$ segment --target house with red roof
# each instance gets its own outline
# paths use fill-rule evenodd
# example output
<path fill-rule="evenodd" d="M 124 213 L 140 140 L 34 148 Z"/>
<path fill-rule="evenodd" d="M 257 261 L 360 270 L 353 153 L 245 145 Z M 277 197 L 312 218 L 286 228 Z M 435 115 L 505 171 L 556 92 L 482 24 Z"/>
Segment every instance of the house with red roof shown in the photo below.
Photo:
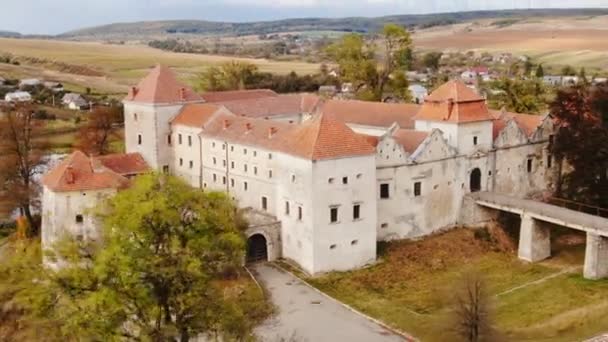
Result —
<path fill-rule="evenodd" d="M 93 221 L 89 226 L 83 209 L 127 186 L 130 179 L 147 170 L 166 172 L 181 178 L 193 187 L 206 191 L 221 191 L 233 198 L 239 207 L 269 220 L 270 224 L 262 224 L 256 219 L 246 233 L 249 240 L 248 256 L 251 260 L 285 258 L 294 261 L 310 274 L 354 269 L 375 262 L 377 241 L 420 237 L 467 222 L 467 211 L 462 209 L 464 196 L 475 191 L 494 191 L 523 196 L 547 190 L 555 170 L 548 147 L 554 129 L 551 117 L 490 110 L 485 100 L 461 81 L 450 81 L 436 89 L 419 104 L 395 104 L 347 100 L 326 100 L 311 94 L 276 94 L 267 90 L 238 91 L 198 94 L 181 82 L 169 67 L 157 66 L 124 98 L 126 154 L 91 158 L 77 151 L 45 176 L 43 242 L 47 244 L 64 229 L 85 239 L 95 234 Z M 66 221 L 55 217 L 52 210 L 59 211 Z"/>

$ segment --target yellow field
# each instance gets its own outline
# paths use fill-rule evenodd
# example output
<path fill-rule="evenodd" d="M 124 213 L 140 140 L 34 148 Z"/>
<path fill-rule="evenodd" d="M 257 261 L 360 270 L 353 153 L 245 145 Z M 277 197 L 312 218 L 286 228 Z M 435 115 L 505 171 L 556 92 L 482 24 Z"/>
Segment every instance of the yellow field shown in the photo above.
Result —
<path fill-rule="evenodd" d="M 167 52 L 141 45 L 113 45 L 94 42 L 77 42 L 42 40 L 14 39 L 0 39 L 0 53 L 10 53 L 16 56 L 34 57 L 88 68 L 103 73 L 103 77 L 84 76 L 53 70 L 53 64 L 41 65 L 29 65 L 13 66 L 0 64 L 0 75 L 31 76 L 59 80 L 84 87 L 88 86 L 106 91 L 123 92 L 146 73 L 148 69 L 159 63 L 173 67 L 183 79 L 190 80 L 198 73 L 213 65 L 232 60 L 238 59 L 256 64 L 261 71 L 283 74 L 294 71 L 300 74 L 309 74 L 318 71 L 320 65 L 311 63 L 297 62 L 282 62 L 259 59 L 238 58 L 222 56 L 201 55 Z"/>
<path fill-rule="evenodd" d="M 419 31 L 414 36 L 415 45 L 421 49 L 442 50 L 506 52 L 531 56 L 537 61 L 552 65 L 572 65 L 578 67 L 608 69 L 608 16 L 603 16 L 589 18 L 584 17 L 528 19 L 503 28 L 493 25 L 491 20 L 440 27 Z"/>

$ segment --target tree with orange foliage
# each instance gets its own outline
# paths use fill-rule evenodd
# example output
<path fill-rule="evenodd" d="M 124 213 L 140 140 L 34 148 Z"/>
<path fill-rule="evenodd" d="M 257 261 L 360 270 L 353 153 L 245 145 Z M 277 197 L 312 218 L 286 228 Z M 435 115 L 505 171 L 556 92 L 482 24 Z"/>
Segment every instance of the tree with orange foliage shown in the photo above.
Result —
<path fill-rule="evenodd" d="M 80 130 L 77 139 L 77 147 L 84 152 L 90 155 L 105 155 L 111 153 L 111 148 L 110 144 L 113 137 L 118 137 L 118 133 L 116 127 L 122 120 L 122 111 L 120 107 L 111 107 L 101 106 L 94 108 L 87 122 Z"/>
<path fill-rule="evenodd" d="M 43 122 L 34 118 L 34 109 L 28 105 L 18 105 L 14 107 L 6 106 L 0 109 L 0 202 L 3 203 L 3 207 L 13 209 L 18 208 L 21 214 L 27 220 L 25 236 L 30 238 L 38 233 L 38 222 L 34 221 L 33 212 L 39 206 L 39 197 L 40 191 L 39 186 L 34 180 L 35 175 L 41 171 L 40 167 L 44 162 L 43 157 L 48 145 L 42 138 Z"/>

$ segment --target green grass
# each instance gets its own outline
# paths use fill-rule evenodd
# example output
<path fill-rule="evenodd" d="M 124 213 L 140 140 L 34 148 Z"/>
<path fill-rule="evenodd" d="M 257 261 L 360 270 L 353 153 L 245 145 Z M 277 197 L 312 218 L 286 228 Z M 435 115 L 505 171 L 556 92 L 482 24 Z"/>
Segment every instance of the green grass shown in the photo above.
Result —
<path fill-rule="evenodd" d="M 381 255 L 382 259 L 377 265 L 366 269 L 343 273 L 334 273 L 316 278 L 307 278 L 313 285 L 332 296 L 364 312 L 425 341 L 444 341 L 454 292 L 464 275 L 472 271 L 483 276 L 492 302 L 496 328 L 510 340 L 526 341 L 578 340 L 595 335 L 606 329 L 608 321 L 608 281 L 591 281 L 582 279 L 579 271 L 557 275 L 564 267 L 581 266 L 580 246 L 569 247 L 565 252 L 560 252 L 548 263 L 530 264 L 519 261 L 514 254 L 498 251 L 489 244 L 477 240 L 470 231 L 457 230 L 418 242 L 403 242 L 391 243 Z M 527 286 L 499 296 L 495 295 L 525 284 Z M 535 284 L 529 284 L 552 275 L 556 276 Z M 607 302 L 602 306 L 602 297 Z"/>

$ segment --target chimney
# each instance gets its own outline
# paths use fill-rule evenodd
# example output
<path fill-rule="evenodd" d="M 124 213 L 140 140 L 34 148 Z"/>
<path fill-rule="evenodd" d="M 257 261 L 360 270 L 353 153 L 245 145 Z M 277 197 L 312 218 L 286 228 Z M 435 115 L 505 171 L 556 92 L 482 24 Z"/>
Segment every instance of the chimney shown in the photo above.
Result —
<path fill-rule="evenodd" d="M 448 119 L 451 115 L 454 107 L 454 99 L 452 98 L 450 98 L 447 100 L 448 104 Z"/>
<path fill-rule="evenodd" d="M 75 176 L 73 170 L 72 165 L 70 165 L 67 167 L 66 174 L 66 182 L 69 184 L 74 184 L 75 180 Z"/>
<path fill-rule="evenodd" d="M 227 129 L 230 125 L 230 124 L 229 120 L 225 119 L 223 121 L 223 129 Z"/>
<path fill-rule="evenodd" d="M 133 97 L 137 95 L 138 91 L 138 88 L 134 86 L 132 87 L 131 88 L 131 93 Z"/>
<path fill-rule="evenodd" d="M 180 99 L 181 101 L 185 101 L 186 99 L 186 89 L 182 87 L 182 88 L 179 89 L 179 93 Z"/>
<path fill-rule="evenodd" d="M 270 127 L 268 130 L 268 137 L 270 140 L 277 131 L 278 131 L 277 128 L 273 127 Z"/>

